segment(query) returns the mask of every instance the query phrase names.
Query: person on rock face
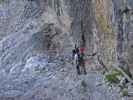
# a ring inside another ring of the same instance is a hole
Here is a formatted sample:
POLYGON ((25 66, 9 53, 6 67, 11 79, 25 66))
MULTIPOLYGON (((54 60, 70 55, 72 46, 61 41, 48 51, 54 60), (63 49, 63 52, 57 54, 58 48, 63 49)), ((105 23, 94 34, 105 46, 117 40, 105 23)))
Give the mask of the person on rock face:
POLYGON ((85 66, 85 56, 84 51, 85 53, 85 49, 86 48, 82 47, 81 46, 80 51, 79 64, 79 65, 82 69, 85 75, 86 74, 87 74, 85 66))
POLYGON ((75 66, 76 64, 77 74, 80 75, 81 74, 81 70, 79 69, 82 69, 85 75, 86 73, 85 63, 85 59, 84 56, 85 58, 84 51, 85 53, 85 49, 86 48, 82 47, 79 49, 75 44, 75 47, 72 51, 72 58, 74 61, 75 66))
POLYGON ((74 60, 75 64, 76 64, 78 57, 79 53, 79 49, 75 43, 75 47, 72 51, 72 60, 74 60))
POLYGON ((76 44, 75 43, 75 47, 72 51, 72 57, 73 63, 72 64, 76 65, 77 73, 80 74, 80 70, 79 59, 80 56, 79 47, 78 48, 76 44))

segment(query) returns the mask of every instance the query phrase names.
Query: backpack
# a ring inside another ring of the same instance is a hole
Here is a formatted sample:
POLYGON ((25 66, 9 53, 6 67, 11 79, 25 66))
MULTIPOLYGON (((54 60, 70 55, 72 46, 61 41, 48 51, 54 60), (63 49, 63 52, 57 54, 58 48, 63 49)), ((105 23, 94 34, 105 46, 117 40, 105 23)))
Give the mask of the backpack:
POLYGON ((84 53, 85 49, 86 48, 82 47, 81 46, 80 51, 81 54, 84 53))

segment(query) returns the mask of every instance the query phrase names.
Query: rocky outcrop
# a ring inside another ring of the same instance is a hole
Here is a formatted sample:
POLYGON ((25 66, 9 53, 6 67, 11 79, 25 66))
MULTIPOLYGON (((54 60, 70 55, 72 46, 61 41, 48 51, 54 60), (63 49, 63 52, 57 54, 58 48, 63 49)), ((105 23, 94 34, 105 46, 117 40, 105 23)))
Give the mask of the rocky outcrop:
POLYGON ((117 61, 120 65, 118 66, 120 66, 127 70, 127 69, 132 71, 132 65, 131 60, 133 55, 132 54, 132 46, 131 48, 132 41, 131 39, 132 35, 131 35, 133 30, 132 29, 132 12, 133 6, 131 1, 129 0, 121 0, 117 1, 113 0, 112 1, 104 0, 94 0, 95 17, 96 19, 97 35, 99 41, 98 42, 98 47, 100 54, 102 57, 102 59, 106 66, 111 67, 112 65, 112 63, 116 63, 117 61), (130 40, 129 38, 130 36, 130 40))
POLYGON ((111 67, 111 64, 115 62, 116 60, 116 52, 117 38, 116 40, 117 36, 117 34, 114 30, 113 32, 113 27, 112 18, 114 17, 113 13, 113 9, 112 5, 113 5, 111 0, 110 1, 108 0, 96 0, 95 5, 95 9, 96 21, 98 32, 98 36, 97 36, 99 39, 99 45, 100 53, 105 64, 106 65, 109 67, 111 67))
MULTIPOLYGON (((62 8, 63 14, 57 15, 58 11, 55 8, 59 2, 55 1, 53 5, 53 2, 40 0, 40 1, 34 0, 36 1, 27 1, 29 0, 23 1, 18 1, 14 0, 7 3, 3 2, 6 4, 5 6, 8 10, 7 14, 9 14, 8 20, 12 21, 8 23, 6 22, 1 22, 1 26, 7 28, 6 30, 1 30, 2 34, 4 33, 4 36, 0 37, 3 39, 0 41, 1 46, 0 50, 1 62, 0 62, 1 67, 6 66, 5 68, 9 71, 12 66, 14 66, 14 64, 18 62, 22 62, 26 61, 27 57, 38 53, 47 53, 52 52, 50 53, 55 53, 54 55, 68 51, 66 47, 67 47, 72 44, 70 43, 72 42, 67 42, 65 41, 70 41, 68 31, 69 31, 69 27, 70 21, 66 11, 62 8), (7 26, 4 24, 9 24, 9 26, 5 27, 7 26), (41 6, 43 5, 48 5, 46 6, 41 6), (54 8, 51 7, 55 6, 54 7, 54 8), (5 34, 7 33, 8 35, 5 34)), ((7 16, 2 16, 0 17, 4 18, 7 16)), ((64 3, 62 1, 62 7, 64 3)), ((4 5, 3 3, 2 6, 4 5)))
MULTIPOLYGON (((132 52, 132 39, 131 41, 132 35, 132 23, 133 25, 132 21, 132 17, 133 17, 132 13, 133 5, 131 1, 129 0, 128 1, 124 1, 119 4, 119 3, 114 1, 114 6, 116 9, 115 8, 116 19, 117 23, 116 21, 117 33, 118 33, 117 36, 117 45, 118 61, 119 59, 120 63, 124 64, 122 63, 125 62, 129 64, 127 65, 131 68, 129 69, 132 69, 131 57, 133 56, 131 50, 132 52), (130 40, 129 38, 130 36, 130 40)), ((131 71, 132 73, 132 70, 131 71)))
MULTIPOLYGON (((58 89, 56 89, 61 83, 62 87, 58 90, 63 91, 56 99, 60 97, 64 100, 65 97, 70 100, 73 99, 73 95, 75 100, 80 99, 77 97, 78 93, 74 93, 76 89, 80 92, 78 88, 80 88, 79 84, 80 84, 79 80, 75 81, 78 83, 76 88, 73 84, 76 78, 72 76, 74 69, 70 69, 73 67, 70 63, 72 59, 68 58, 62 59, 56 62, 56 60, 59 56, 59 59, 61 55, 66 55, 70 57, 72 49, 75 43, 86 48, 86 54, 89 55, 96 53, 96 57, 92 60, 89 61, 93 63, 93 66, 101 66, 101 64, 108 68, 108 69, 112 67, 112 64, 117 63, 122 67, 131 71, 132 73, 133 57, 133 40, 133 10, 133 4, 132 0, 5 0, 2 2, 0 2, 0 74, 1 72, 0 80, 1 80, 0 84, 5 87, 0 87, 0 94, 11 97, 20 97, 20 99, 24 97, 30 99, 37 98, 34 94, 40 95, 40 91, 50 91, 50 93, 45 93, 40 96, 48 95, 47 99, 51 100, 50 96, 52 92, 52 88, 55 89, 55 95, 53 92, 53 98, 54 98, 58 89), (48 80, 49 83, 44 82, 50 77, 45 74, 43 78, 41 75, 35 76, 31 76, 34 74, 33 71, 40 69, 43 71, 48 65, 51 68, 48 72, 53 79, 49 79, 48 80), (49 87, 47 84, 52 84, 53 87, 43 88, 44 84, 49 87), (70 82, 62 83, 66 80, 72 80, 70 82), (69 71, 70 77, 67 72, 61 72, 65 70, 69 71), (65 88, 65 84, 70 84, 70 86, 65 88), (65 62, 69 62, 69 66, 64 64, 65 62), (68 93, 70 87, 72 94, 68 93), (98 56, 101 62, 102 63, 98 63, 98 56), (57 85, 51 82, 59 82, 57 85), (41 86, 38 86, 39 82, 42 82, 41 86), (59 74, 53 75, 56 71, 59 74), (50 55, 45 59, 44 59, 46 55, 50 55), (60 68, 54 72, 52 70, 60 68), (55 60, 52 60, 55 56, 56 58, 55 60), (29 80, 24 78, 24 77, 29 78, 29 80), (28 91, 29 89, 35 92, 28 91), (63 61, 67 59, 70 61, 63 61), (63 62, 63 64, 56 64, 63 62), (2 80, 6 78, 5 82, 2 80), (43 55, 40 57, 37 55, 43 55), (39 80, 35 79, 39 77, 39 80), (71 89, 72 86, 75 89, 71 89), (17 81, 18 83, 13 84, 17 81), (62 68, 65 66, 67 68, 62 68), (65 80, 60 80, 64 78, 65 80), (25 90, 27 92, 24 94, 25 90), (50 61, 54 61, 50 63, 50 61), (61 94, 64 93, 65 95, 61 94), (43 61, 40 60, 43 59, 43 61), (7 86, 10 85, 10 87, 7 86)), ((99 89, 94 86, 92 86, 95 91, 91 94, 86 94, 85 100, 89 97, 96 100, 95 95, 99 96, 100 100, 109 100, 114 99, 107 94, 106 95, 111 98, 107 99, 99 91, 103 90, 104 91, 103 87, 99 89)), ((92 87, 88 85, 92 83, 88 80, 86 85, 90 88, 92 87)), ((88 74, 84 79, 93 78, 97 78, 97 76, 90 78, 88 74)), ((87 66, 87 71, 92 66, 90 63, 87 66)), ((92 80, 92 82, 96 83, 96 80, 92 80)), ((118 100, 117 95, 116 94, 115 99, 118 100)), ((1 99, 7 99, 6 97, 1 99)))
POLYGON ((75 1, 72 1, 70 2, 71 6, 71 14, 72 12, 71 16, 73 19, 71 25, 72 29, 71 27, 73 40, 76 44, 77 42, 80 47, 82 45, 85 46, 87 50, 86 50, 88 54, 91 54, 93 52, 94 48, 94 39, 93 30, 94 26, 93 25, 95 20, 94 15, 93 5, 92 1, 86 0, 79 0, 75 1))
MULTIPOLYGON (((3 39, 2 44, 2 48, 9 44, 4 42, 8 40, 8 38, 4 39, 7 35, 10 39, 10 34, 15 38, 15 36, 21 37, 23 41, 24 40, 21 36, 21 34, 24 34, 23 37, 32 38, 30 42, 32 41, 37 42, 32 47, 38 51, 45 51, 52 50, 59 54, 64 52, 69 53, 72 47, 76 42, 79 45, 84 45, 86 48, 86 54, 91 54, 97 52, 100 56, 104 64, 109 68, 111 67, 113 63, 118 62, 123 64, 127 62, 130 67, 132 66, 132 5, 133 5, 131 0, 126 1, 122 0, 116 1, 112 0, 108 1, 104 0, 90 0, 92 1, 84 0, 79 0, 75 1, 67 0, 27 0, 23 1, 19 0, 15 0, 9 1, 10 0, 5 0, 5 2, 2 2, 0 5, 1 10, 0 11, 1 16, 0 28, 1 29, 0 38, 3 39), (70 42, 64 42, 68 40, 70 42), (27 34, 31 33, 31 35, 27 34)), ((14 39, 12 41, 16 40, 14 39)))

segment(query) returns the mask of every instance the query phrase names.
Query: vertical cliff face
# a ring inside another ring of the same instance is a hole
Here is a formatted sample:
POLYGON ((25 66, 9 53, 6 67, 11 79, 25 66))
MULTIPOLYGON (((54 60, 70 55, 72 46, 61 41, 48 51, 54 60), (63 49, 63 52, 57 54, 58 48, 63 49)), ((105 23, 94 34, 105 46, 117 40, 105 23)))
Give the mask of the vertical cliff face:
MULTIPOLYGON (((133 27, 132 29, 133 12, 132 10, 133 4, 131 0, 92 0, 11 0, 13 1, 8 0, 4 0, 0 5, 0 38, 3 39, 11 34, 17 34, 17 36, 25 35, 29 41, 28 45, 32 45, 33 50, 42 51, 46 51, 54 49, 57 53, 64 53, 71 52, 72 47, 76 42, 80 46, 85 46, 86 48, 87 54, 91 54, 97 52, 101 57, 103 61, 109 68, 113 63, 118 62, 122 63, 127 62, 132 67, 132 44, 132 37, 133 27), (32 40, 32 44, 30 44, 32 40)), ((5 41, 6 39, 1 42, 7 45, 4 41, 5 41)), ((12 41, 14 40, 12 35, 12 41)))
POLYGON ((0 0, 0 100, 14 99, 17 100, 40 100, 38 99, 47 100, 84 100, 88 100, 88 98, 95 100, 120 100, 117 91, 113 87, 112 93, 106 89, 107 87, 103 85, 99 85, 99 83, 103 83, 103 79, 101 75, 93 73, 89 73, 90 69, 89 67, 95 67, 102 68, 101 65, 110 69, 114 63, 118 63, 116 65, 129 70, 133 72, 133 5, 133 0, 0 0), (87 75, 82 75, 77 78, 77 76, 74 65, 71 64, 71 58, 72 50, 77 43, 79 47, 82 46, 86 48, 86 55, 92 55, 89 59, 89 66, 86 63, 87 75), (94 56, 91 54, 96 54, 94 56))
POLYGON ((113 14, 113 9, 112 5, 113 5, 111 0, 95 0, 95 13, 96 21, 98 32, 98 37, 100 41, 99 40, 100 51, 103 58, 104 63, 109 67, 110 67, 110 65, 116 61, 116 48, 117 42, 116 42, 117 40, 116 39, 117 35, 116 37, 116 33, 117 32, 113 31, 113 27, 112 18, 114 17, 113 14))
POLYGON ((79 42, 77 43, 82 44, 82 35, 84 35, 85 39, 84 44, 87 49, 87 53, 99 52, 100 55, 102 59, 106 66, 111 67, 113 63, 114 63, 118 62, 124 66, 128 66, 124 64, 130 64, 128 65, 131 69, 132 63, 131 65, 132 59, 132 34, 133 30, 132 25, 132 19, 133 13, 132 8, 133 10, 133 4, 131 0, 116 0, 118 1, 112 0, 78 0, 76 1, 72 1, 70 2, 71 8, 71 14, 70 14, 73 20, 72 19, 71 27, 73 39, 74 43, 79 42))
POLYGON ((93 4, 91 0, 79 0, 75 1, 71 1, 71 16, 73 19, 71 24, 71 28, 74 42, 79 44, 80 47, 82 45, 86 47, 87 51, 87 53, 92 53, 94 49, 94 45, 93 30, 93 24, 95 20, 94 15, 94 13, 93 4))
POLYGON ((68 33, 70 29, 70 23, 71 21, 67 13, 66 7, 63 0, 23 0, 11 0, 13 1, 5 0, 9 2, 4 2, 4 1, 0 4, 1 6, 1 12, 2 12, 0 24, 1 29, 0 32, 1 37, 0 46, 0 67, 5 69, 6 72, 9 72, 12 67, 18 62, 23 63, 31 56, 35 55, 39 53, 48 54, 54 53, 54 56, 58 54, 64 53, 68 53, 72 50, 67 48, 71 47, 71 45, 72 41, 68 38, 70 37, 68 33))
MULTIPOLYGON (((133 43, 132 41, 133 37, 132 39, 133 32, 132 34, 133 30, 133 20, 132 22, 133 14, 133 2, 130 0, 119 0, 117 1, 113 0, 114 9, 115 17, 115 21, 116 21, 115 23, 117 35, 117 55, 118 53, 117 57, 120 63, 123 64, 125 62, 127 63, 131 70, 132 68, 132 62, 131 64, 133 55, 132 52, 132 43, 133 43)), ((132 70, 131 71, 132 73, 132 70)))
POLYGON ((95 13, 97 28, 99 36, 100 43, 99 47, 100 46, 102 51, 101 53, 103 56, 104 61, 109 67, 111 63, 118 62, 120 63, 120 66, 127 66, 131 68, 132 64, 131 61, 132 63, 132 34, 133 30, 132 25, 133 25, 132 21, 133 13, 132 15, 133 4, 131 0, 95 0, 95 5, 94 10, 95 8, 95 13))

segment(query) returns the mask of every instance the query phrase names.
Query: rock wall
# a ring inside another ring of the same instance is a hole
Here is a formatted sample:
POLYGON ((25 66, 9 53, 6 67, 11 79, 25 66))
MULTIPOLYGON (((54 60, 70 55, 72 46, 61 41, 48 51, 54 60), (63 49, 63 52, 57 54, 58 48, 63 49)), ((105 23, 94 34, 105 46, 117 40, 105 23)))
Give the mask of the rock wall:
MULTIPOLYGON (((98 35, 100 42, 100 47, 101 53, 99 53, 103 55, 103 60, 106 65, 110 67, 114 63, 118 62, 121 67, 130 67, 128 68, 132 69, 132 56, 133 58, 132 49, 132 34, 133 30, 132 26, 133 24, 132 20, 133 12, 133 2, 130 0, 95 0, 95 11, 96 21, 98 33, 100 35, 98 35), (130 36, 130 40, 129 38, 130 36)), ((132 73, 132 70, 131 71, 132 73)))
POLYGON ((71 6, 71 14, 72 12, 71 16, 73 19, 71 25, 72 34, 74 42, 77 43, 78 43, 79 46, 83 45, 84 46, 85 46, 87 50, 86 50, 88 54, 91 54, 93 52, 94 48, 94 42, 93 29, 92 31, 93 27, 93 24, 95 20, 94 15, 93 6, 92 1, 88 0, 78 0, 76 1, 72 1, 70 2, 71 6))
MULTIPOLYGON (((32 47, 31 51, 44 52, 51 50, 55 51, 58 54, 62 53, 63 54, 70 54, 71 50, 76 42, 80 47, 81 45, 86 47, 86 54, 91 54, 96 52, 101 58, 105 65, 109 68, 113 65, 111 64, 118 62, 123 64, 127 62, 131 68, 132 65, 133 49, 132 37, 133 33, 132 27, 133 21, 133 4, 132 0, 92 0, 15 0, 9 1, 11 0, 4 0, 6 1, 0 4, 0 37, 2 46, 1 50, 7 45, 11 42, 11 45, 16 40, 18 44, 23 45, 23 42, 21 42, 17 39, 13 39, 16 35, 29 45, 24 48, 32 47), (25 36, 27 40, 24 39, 25 36), (4 42, 10 40, 6 43, 4 42)), ((8 58, 7 54, 4 54, 2 51, 1 55, 8 58)), ((15 45, 10 46, 13 48, 15 45)), ((18 49, 17 47, 13 50, 18 49)), ((10 50, 7 52, 11 52, 10 50)), ((23 55, 18 55, 21 56, 23 55)))
POLYGON ((84 35, 85 39, 84 43, 86 48, 87 48, 87 54, 91 54, 95 52, 98 52, 101 57, 101 58, 104 63, 108 68, 112 67, 112 64, 117 63, 119 63, 121 67, 122 66, 129 67, 131 68, 132 64, 132 56, 133 58, 132 51, 132 36, 133 30, 132 26, 133 6, 133 2, 130 0, 82 0, 79 0, 75 1, 70 1, 71 8, 71 12, 70 14, 73 20, 72 21, 71 25, 72 35, 74 43, 82 44, 82 35, 84 35))
POLYGON ((131 65, 132 67, 132 56, 133 58, 132 49, 132 44, 133 42, 132 42, 133 22, 132 20, 133 16, 133 2, 130 0, 119 0, 117 1, 113 0, 114 8, 115 20, 115 24, 117 35, 117 58, 121 65, 124 66, 125 64, 123 63, 127 63, 131 70, 132 73, 133 71, 131 65), (130 36, 130 40, 129 38, 130 36))
POLYGON ((117 32, 113 31, 113 28, 112 17, 114 17, 113 14, 113 9, 112 5, 113 5, 111 0, 95 0, 95 9, 96 21, 98 32, 98 37, 100 41, 99 42, 100 49, 100 53, 102 56, 102 58, 105 64, 109 67, 111 67, 111 64, 115 62, 116 60, 116 48, 117 42, 116 37, 116 33, 117 32))
POLYGON ((30 57, 39 53, 50 54, 52 53, 52 56, 55 56, 59 54, 70 52, 72 50, 68 48, 71 47, 71 41, 69 38, 69 33, 68 35, 71 20, 70 20, 68 15, 67 14, 67 10, 65 10, 65 7, 63 1, 59 2, 62 4, 58 4, 58 0, 54 0, 56 1, 54 3, 53 0, 24 0, 26 1, 18 0, 11 0, 13 1, 6 0, 9 2, 4 2, 1 4, 2 12, 8 14, 8 17, 3 23, 2 19, 7 17, 7 16, 4 15, 0 16, 2 21, 0 21, 1 25, 0 35, 1 39, 0 44, 0 68, 4 68, 5 72, 10 72, 10 70, 14 65, 18 63, 25 64, 26 60, 30 57), (7 12, 4 11, 8 8, 7 12))

